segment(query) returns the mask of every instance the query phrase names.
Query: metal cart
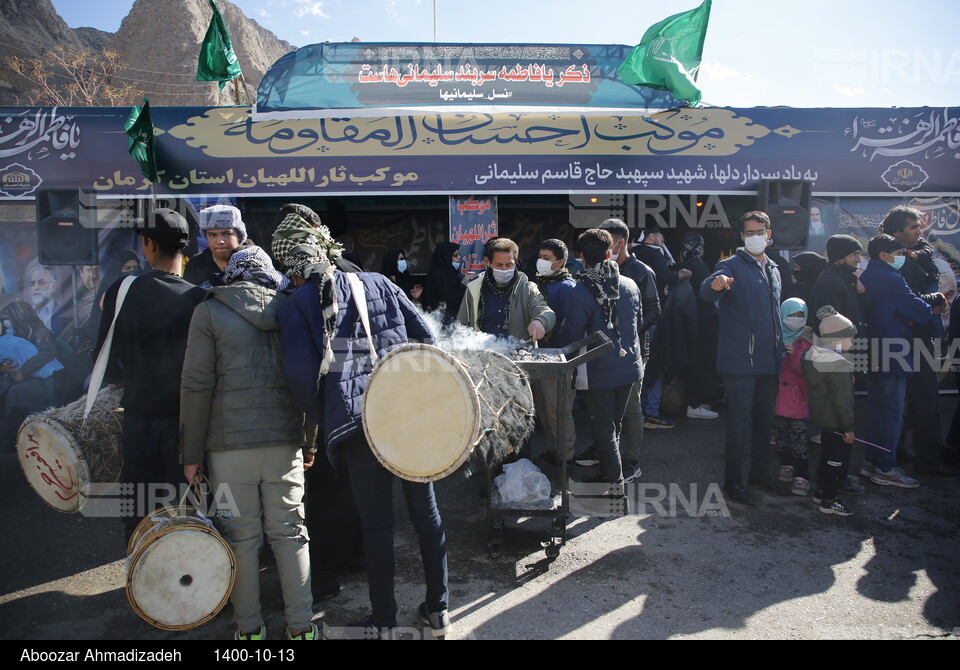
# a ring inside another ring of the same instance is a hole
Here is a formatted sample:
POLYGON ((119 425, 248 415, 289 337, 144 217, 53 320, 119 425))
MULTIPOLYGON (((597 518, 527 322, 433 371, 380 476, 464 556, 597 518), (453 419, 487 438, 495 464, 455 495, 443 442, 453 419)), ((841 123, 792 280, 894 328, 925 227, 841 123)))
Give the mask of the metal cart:
MULTIPOLYGON (((555 559, 566 542, 566 522, 568 511, 569 472, 560 448, 564 441, 564 426, 561 420, 557 427, 556 437, 557 443, 552 446, 560 464, 559 493, 553 485, 550 498, 544 501, 532 503, 509 503, 502 500, 498 489, 493 482, 496 472, 487 471, 487 520, 489 536, 488 547, 491 557, 498 558, 502 555, 502 542, 503 518, 544 517, 550 518, 551 528, 549 537, 542 543, 548 558, 555 559)), ((562 348, 522 349, 512 351, 508 356, 527 376, 530 382, 541 380, 556 380, 558 384, 557 402, 558 416, 562 416, 569 397, 573 371, 579 366, 604 354, 613 349, 613 342, 603 333, 599 331, 579 341, 562 348), (587 348, 586 353, 577 355, 582 348, 587 348)))

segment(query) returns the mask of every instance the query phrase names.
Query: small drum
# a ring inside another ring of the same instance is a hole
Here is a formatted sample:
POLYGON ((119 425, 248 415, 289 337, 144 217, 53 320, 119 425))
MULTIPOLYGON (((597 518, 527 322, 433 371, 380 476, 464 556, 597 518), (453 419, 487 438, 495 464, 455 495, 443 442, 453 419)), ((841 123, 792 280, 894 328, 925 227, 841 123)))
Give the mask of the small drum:
POLYGON ((62 408, 54 408, 29 416, 20 427, 17 439, 17 450, 20 465, 30 485, 47 504, 60 512, 75 513, 83 508, 90 494, 89 485, 95 483, 115 483, 119 481, 123 462, 122 441, 122 410, 118 410, 123 390, 104 389, 98 395, 92 411, 84 424, 83 417, 86 396, 62 408))
POLYGON ((459 351, 454 354, 429 345, 411 344, 394 350, 382 358, 372 371, 364 396, 362 418, 367 441, 379 461, 392 473, 406 480, 418 482, 434 481, 452 474, 475 452, 487 467, 492 467, 520 445, 532 433, 534 424, 533 398, 526 376, 509 358, 492 351, 459 351))
POLYGON ((163 507, 143 519, 132 534, 128 546, 126 593, 131 606, 140 617, 157 628, 172 631, 189 629, 206 623, 218 614, 228 600, 234 584, 236 566, 233 551, 208 519, 191 505, 163 507))

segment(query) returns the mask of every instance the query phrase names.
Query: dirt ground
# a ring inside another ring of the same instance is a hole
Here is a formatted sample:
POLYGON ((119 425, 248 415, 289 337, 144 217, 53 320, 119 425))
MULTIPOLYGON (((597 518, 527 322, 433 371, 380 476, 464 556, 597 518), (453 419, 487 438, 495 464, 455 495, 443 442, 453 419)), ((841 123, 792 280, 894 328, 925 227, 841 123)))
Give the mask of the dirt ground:
MULTIPOLYGON (((435 486, 449 544, 450 604, 456 630, 448 639, 915 639, 960 637, 960 522, 960 479, 921 478, 922 486, 912 492, 867 484, 866 494, 850 501, 855 515, 845 518, 820 514, 809 499, 758 492, 758 504, 750 508, 706 497, 712 483, 722 482, 724 421, 680 420, 676 430, 646 432, 642 482, 648 497, 673 490, 697 502, 669 508, 669 494, 658 508, 650 503, 637 514, 608 519, 581 517, 568 519, 568 541, 556 560, 548 560, 540 543, 550 532, 546 519, 509 519, 504 530, 503 556, 493 559, 488 554, 485 503, 477 494, 480 481, 455 474, 435 486)), ((14 455, 0 456, 0 516, 4 529, 0 576, 0 638, 11 641, 74 640, 166 641, 230 639, 234 629, 229 605, 207 625, 180 633, 155 629, 134 614, 126 598, 122 534, 118 520, 61 514, 47 507, 28 487, 14 455)), ((418 630, 415 608, 424 596, 417 544, 397 495, 397 597, 401 607, 399 625, 418 630)), ((315 604, 318 620, 336 638, 336 627, 369 613, 363 573, 345 576, 341 596, 315 604)), ((274 565, 264 560, 262 583, 264 613, 272 640, 283 632, 282 604, 274 565)), ((944 426, 957 403, 955 397, 941 399, 944 426)), ((578 448, 589 443, 582 417, 578 415, 578 448)), ((863 448, 856 447, 852 462, 859 465, 863 448)), ((534 451, 544 449, 538 436, 534 451)))

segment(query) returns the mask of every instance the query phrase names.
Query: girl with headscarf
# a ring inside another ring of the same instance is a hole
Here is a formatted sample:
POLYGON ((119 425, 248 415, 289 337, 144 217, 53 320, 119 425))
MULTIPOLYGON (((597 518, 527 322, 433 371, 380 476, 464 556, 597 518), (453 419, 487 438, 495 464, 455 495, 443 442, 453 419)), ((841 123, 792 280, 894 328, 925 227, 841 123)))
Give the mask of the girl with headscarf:
POLYGON ((808 312, 807 304, 798 298, 789 298, 780 307, 782 335, 788 355, 784 360, 779 382, 774 421, 774 436, 780 460, 779 481, 792 484, 791 492, 795 495, 805 496, 809 490, 807 423, 809 416, 808 393, 801 362, 804 353, 812 347, 812 330, 806 325, 808 312))
POLYGON ((385 253, 381 267, 380 274, 384 275, 393 283, 401 288, 407 296, 415 302, 419 303, 423 290, 423 286, 415 283, 409 269, 405 254, 401 249, 392 249, 385 253))
POLYGON ((463 284, 464 275, 461 271, 462 263, 459 251, 459 245, 451 242, 441 242, 434 249, 421 299, 421 305, 425 311, 430 312, 442 308, 442 323, 446 325, 455 321, 467 287, 463 284))

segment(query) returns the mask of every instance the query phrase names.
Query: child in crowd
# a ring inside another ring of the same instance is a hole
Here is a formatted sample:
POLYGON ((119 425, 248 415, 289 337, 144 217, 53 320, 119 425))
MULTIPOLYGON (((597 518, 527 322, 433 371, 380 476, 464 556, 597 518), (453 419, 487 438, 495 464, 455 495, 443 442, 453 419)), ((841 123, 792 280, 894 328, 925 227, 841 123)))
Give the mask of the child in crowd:
POLYGON ((810 415, 814 422, 821 427, 821 456, 818 471, 818 485, 813 499, 822 513, 848 516, 852 513, 837 493, 839 474, 850 455, 851 446, 854 441, 854 393, 853 364, 841 354, 850 349, 857 330, 853 323, 827 304, 819 309, 816 316, 820 321, 820 337, 803 358, 803 371, 808 384, 810 415))
POLYGON ((806 325, 808 309, 804 301, 798 298, 790 298, 781 305, 782 336, 787 352, 780 375, 774 421, 774 437, 780 460, 779 481, 792 484, 791 494, 805 496, 809 490, 808 455, 806 424, 809 417, 808 392, 801 362, 803 356, 812 346, 812 330, 806 325))

